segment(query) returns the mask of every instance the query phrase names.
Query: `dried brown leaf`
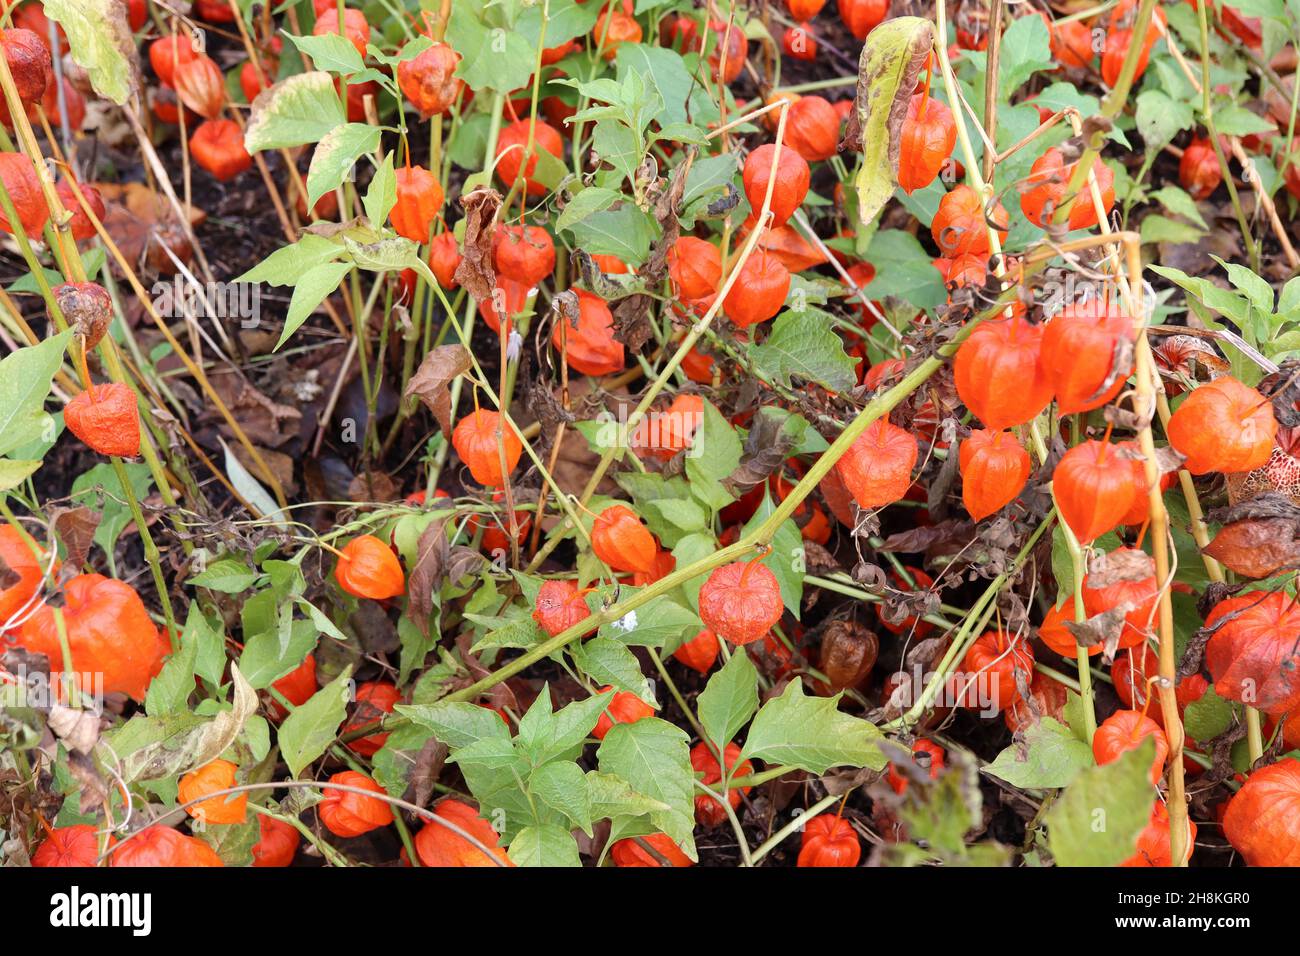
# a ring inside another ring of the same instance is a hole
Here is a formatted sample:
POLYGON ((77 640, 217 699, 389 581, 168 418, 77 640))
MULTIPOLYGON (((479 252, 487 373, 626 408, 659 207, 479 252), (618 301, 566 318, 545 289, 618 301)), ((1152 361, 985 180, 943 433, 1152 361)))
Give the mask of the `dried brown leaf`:
POLYGON ((466 213, 466 227, 461 259, 453 278, 477 300, 484 301, 490 298, 495 288, 496 277, 493 262, 492 241, 497 216, 503 199, 496 190, 486 186, 481 186, 461 197, 461 204, 466 213))
POLYGON ((463 344, 438 346, 427 353, 409 382, 404 395, 417 397, 429 408, 445 435, 449 440, 452 431, 451 416, 450 384, 455 378, 469 370, 471 366, 471 356, 463 344))

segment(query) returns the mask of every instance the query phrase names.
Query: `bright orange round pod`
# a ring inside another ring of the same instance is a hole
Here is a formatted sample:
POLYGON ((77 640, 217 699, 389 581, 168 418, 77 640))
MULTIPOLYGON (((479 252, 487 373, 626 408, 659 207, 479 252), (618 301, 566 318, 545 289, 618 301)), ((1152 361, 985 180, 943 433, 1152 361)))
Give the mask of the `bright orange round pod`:
POLYGON ((695 637, 681 645, 673 654, 674 658, 701 675, 706 674, 716 661, 720 648, 716 633, 706 628, 701 630, 695 637))
POLYGON ((801 97, 789 107, 784 142, 808 163, 827 160, 836 154, 838 148, 840 120, 835 108, 823 97, 810 95, 801 97))
POLYGON ((1296 644, 1300 629, 1300 606, 1284 591, 1276 591, 1264 596, 1257 592, 1248 592, 1220 602, 1207 618, 1207 626, 1217 623, 1231 612, 1237 612, 1237 616, 1224 622, 1212 636, 1206 648, 1205 661, 1219 696, 1253 706, 1273 716, 1279 716, 1300 707, 1300 670, 1297 666, 1296 644))
POLYGON ((199 53, 189 60, 178 62, 174 74, 174 86, 178 97, 184 105, 206 119, 215 119, 220 115, 226 101, 225 79, 219 66, 208 55, 199 53))
POLYGON ((366 534, 352 539, 344 547, 335 569, 335 578, 344 591, 356 597, 378 600, 399 596, 405 592, 405 578, 401 563, 388 544, 375 536, 366 534))
MULTIPOLYGON (((1153 806, 1150 821, 1138 836, 1135 854, 1118 865, 1122 867, 1169 867, 1173 865, 1172 856, 1170 823, 1167 808, 1161 800, 1157 799, 1153 806)), ((1195 822, 1189 820, 1190 830, 1190 843, 1194 844, 1197 828, 1195 822)))
MULTIPOLYGON (((479 848, 454 831, 433 821, 427 821, 414 838, 416 852, 422 866, 438 868, 461 867, 492 867, 498 864, 479 848)), ((515 866, 499 843, 499 835, 490 823, 481 817, 477 809, 459 800, 446 799, 433 808, 434 815, 453 824, 468 833, 489 849, 496 860, 508 867, 515 866)))
MULTIPOLYGON (((316 693, 318 686, 316 675, 316 662, 313 654, 308 654, 300 665, 272 683, 272 688, 282 696, 290 704, 295 707, 302 705, 316 693)), ((274 720, 282 720, 289 711, 277 700, 273 699, 268 702, 268 711, 274 720)))
POLYGON ((535 287, 554 272, 556 263, 554 243, 549 233, 540 226, 498 226, 493 235, 493 260, 497 274, 521 283, 529 287, 535 287))
POLYGON ((736 280, 724 300, 723 310, 729 319, 740 328, 746 328, 772 318, 780 311, 789 293, 790 283, 790 272, 779 259, 763 250, 755 250, 743 265, 736 280))
MULTIPOLYGON (((149 683, 161 668, 170 647, 152 621, 142 600, 129 584, 97 574, 83 574, 75 577, 65 585, 64 621, 75 674, 102 674, 104 693, 125 693, 137 701, 143 700, 149 683)), ((62 660, 61 643, 52 607, 46 606, 29 618, 20 628, 17 643, 32 652, 45 655, 57 671, 62 660)))
POLYGON ((24 610, 40 589, 44 575, 41 554, 17 529, 8 524, 0 524, 0 560, 16 580, 0 589, 0 634, 4 633, 9 620, 24 610))
POLYGON ((606 300, 584 289, 574 289, 578 299, 579 314, 577 324, 566 314, 556 321, 552 334, 552 346, 565 355, 569 366, 579 373, 596 377, 612 374, 623 370, 625 366, 624 345, 614 337, 613 317, 606 300))
POLYGON ((798 21, 806 21, 816 16, 825 5, 826 0, 786 0, 786 6, 792 18, 798 21))
MULTIPOLYGON (((355 837, 393 823, 393 816, 388 802, 348 791, 325 787, 322 791, 322 800, 317 806, 317 814, 322 824, 334 835, 345 838, 355 837)), ((363 774, 350 770, 337 773, 329 777, 329 783, 359 788, 383 795, 385 790, 376 782, 363 774)))
POLYGON ((1137 749, 1145 738, 1152 737, 1156 743, 1156 751, 1150 771, 1150 779, 1153 784, 1158 783, 1169 751, 1167 740, 1159 725, 1139 711, 1131 710, 1121 710, 1115 712, 1098 726, 1094 736, 1092 746, 1094 757, 1099 765, 1104 765, 1119 759, 1124 753, 1137 749))
POLYGON ((362 11, 345 7, 343 17, 343 27, 341 31, 337 6, 331 5, 318 14, 312 33, 317 37, 333 34, 341 34, 352 43, 363 60, 367 54, 366 48, 370 38, 370 26, 362 11))
POLYGON ((721 20, 709 19, 705 32, 701 34, 692 19, 683 17, 678 19, 688 37, 687 49, 697 52, 707 52, 706 57, 714 80, 728 86, 738 78, 744 69, 747 58, 748 43, 745 33, 739 25, 721 20))
POLYGON ((1069 305, 1045 325, 1040 354, 1040 365, 1055 394, 1059 413, 1065 415, 1091 410, 1107 404, 1119 394, 1132 370, 1131 358, 1122 369, 1114 366, 1123 342, 1133 342, 1134 324, 1132 317, 1115 307, 1105 307, 1095 303, 1069 305))
POLYGON ((616 571, 645 573, 652 570, 659 548, 653 536, 633 510, 617 503, 606 508, 594 519, 591 532, 593 551, 600 560, 616 571))
MULTIPOLYGON (((1117 654, 1111 666, 1111 675, 1116 694, 1127 708, 1137 710, 1146 709, 1146 714, 1164 729, 1163 710, 1155 700, 1148 706, 1148 697, 1154 693, 1151 682, 1159 673, 1158 657, 1149 644, 1128 648, 1125 653, 1117 654)), ((1198 673, 1187 676, 1178 681, 1175 690, 1176 702, 1180 716, 1188 705, 1201 699, 1209 689, 1209 682, 1198 673)))
POLYGON ((1216 190, 1222 181, 1222 172, 1212 144, 1207 139, 1196 137, 1185 148, 1179 164, 1179 179, 1181 184, 1195 200, 1204 200, 1216 190))
MULTIPOLYGON (((708 744, 702 742, 695 745, 690 752, 691 768, 698 774, 703 774, 701 783, 712 788, 722 780, 722 768, 708 744)), ((717 826, 727 819, 726 810, 719 801, 706 794, 698 794, 694 800, 696 821, 703 826, 717 826)), ((723 750, 723 758, 729 772, 729 779, 750 775, 754 772, 751 762, 747 760, 737 764, 741 751, 740 747, 730 742, 723 750)), ((742 796, 750 791, 750 787, 739 788, 729 787, 725 797, 733 810, 739 805, 742 796)))
POLYGON ((253 159, 244 146, 243 132, 234 120, 218 119, 205 120, 194 129, 190 141, 190 149, 195 162, 219 181, 228 181, 250 168, 253 159))
MULTIPOLYGON (((355 706, 351 719, 344 725, 344 731, 350 731, 364 726, 393 712, 395 705, 402 699, 401 691, 390 681, 368 681, 357 685, 355 696, 355 706)), ((349 742, 345 745, 354 752, 370 758, 383 747, 389 736, 387 732, 378 732, 349 742)))
POLYGON ((856 867, 861 858, 861 844, 856 832, 848 821, 839 816, 822 814, 805 823, 801 841, 801 847, 797 859, 797 867, 856 867))
POLYGON ((844 24, 858 41, 865 39, 869 32, 889 15, 890 0, 839 0, 837 5, 840 16, 844 24))
POLYGON ((1044 329, 1015 314, 1011 319, 1000 318, 980 323, 959 347, 952 367, 958 395, 970 410, 988 429, 999 430, 1029 422, 1046 408, 1052 397, 1052 388, 1041 366, 1040 359, 1044 329))
POLYGON ((818 44, 815 36, 807 22, 801 22, 796 25, 785 29, 782 34, 781 44, 783 53, 788 57, 807 62, 814 62, 817 57, 818 44))
MULTIPOLYGON (((1065 622, 1073 622, 1075 618, 1073 599, 1067 599, 1061 605, 1049 608, 1039 629, 1039 636, 1050 649, 1070 660, 1076 660, 1078 644, 1071 632, 1065 627, 1065 622)), ((1100 643, 1087 647, 1088 656, 1100 654, 1104 646, 1100 643)))
MULTIPOLYGON (((208 794, 236 786, 237 765, 230 761, 217 759, 181 776, 177 793, 179 803, 186 803, 203 797, 208 794)), ((205 824, 241 824, 246 820, 247 793, 239 793, 222 796, 216 796, 187 808, 186 813, 205 824)))
POLYGON ((660 858, 672 867, 691 867, 693 863, 671 838, 663 833, 656 833, 636 838, 630 838, 617 841, 611 848, 610 854, 617 867, 660 867, 664 865, 660 858), (642 846, 640 840, 652 848, 657 857, 642 846))
POLYGON ((507 475, 514 470, 522 454, 522 441, 509 424, 502 421, 502 441, 505 453, 506 474, 502 473, 496 432, 500 416, 496 412, 480 409, 463 418, 453 430, 452 443, 459 456, 469 469, 475 480, 486 487, 502 487, 507 475))
MULTIPOLYGON (((932 237, 947 259, 964 254, 989 255, 990 249, 984 202, 978 193, 969 185, 961 184, 944 194, 931 225, 932 237)), ((1009 218, 1001 204, 996 202, 990 215, 1001 241, 1005 243, 1009 218)))
POLYGON ((952 154, 956 141, 956 125, 951 111, 948 106, 924 93, 917 93, 910 98, 906 115, 900 132, 897 178, 899 186, 908 194, 926 187, 935 180, 952 154))
MULTIPOLYGON (((942 747, 927 739, 918 738, 911 745, 912 762, 918 768, 927 772, 930 780, 938 779, 945 766, 945 752, 942 747)), ((886 780, 895 793, 901 796, 906 793, 911 781, 895 763, 891 762, 888 767, 886 780)))
POLYGON ((591 613, 585 599, 585 594, 574 581, 565 579, 545 580, 538 592, 532 617, 549 636, 553 637, 587 619, 591 613))
MULTIPOLYGON (((22 153, 0 151, 0 177, 18 215, 20 225, 30 238, 39 238, 49 217, 49 211, 37 173, 31 159, 22 153)), ((4 211, 0 209, 0 231, 13 234, 14 230, 4 211)))
MULTIPOLYGON (((56 192, 64 206, 71 214, 68 225, 74 239, 78 241, 88 240, 97 235, 94 224, 87 212, 81 205, 69 180, 65 178, 60 180, 56 187, 56 192)), ((86 183, 78 183, 77 186, 94 215, 102 224, 106 214, 106 208, 100 191, 86 183)))
POLYGON ((195 47, 191 38, 182 32, 175 35, 166 35, 152 41, 149 46, 148 55, 151 66, 164 85, 175 87, 175 70, 177 65, 191 60, 202 54, 195 47))
POLYGON ((620 10, 607 6, 599 16, 591 33, 593 49, 598 46, 604 59, 612 61, 617 55, 618 49, 623 43, 636 44, 641 42, 643 35, 642 28, 635 18, 620 10))
POLYGON ((1270 402, 1256 390, 1245 385, 1232 376, 1224 375, 1196 388, 1188 395, 1171 417, 1166 430, 1170 444, 1187 459, 1183 466, 1194 475, 1215 471, 1227 473, 1246 472, 1265 466, 1271 457, 1277 431, 1277 424, 1270 402))
POLYGON ((650 413, 638 425, 629 443, 634 452, 643 452, 664 461, 670 460, 676 454, 690 447, 693 437, 703 420, 704 400, 697 394, 679 394, 665 410, 650 413))
POLYGON ((811 174, 807 161, 792 148, 782 148, 777 158, 776 144, 764 144, 751 152, 745 162, 742 176, 745 193, 755 217, 762 208, 769 182, 773 177, 773 164, 777 163, 770 208, 773 215, 772 226, 784 225, 804 201, 810 186, 811 174))
POLYGON ((912 482, 911 473, 918 456, 918 445, 915 436, 882 417, 871 423, 835 465, 841 479, 860 507, 865 510, 882 507, 902 499, 912 482))
POLYGON ((1092 60, 1095 55, 1092 42, 1092 30, 1085 21, 1075 20, 1064 22, 1055 22, 1050 25, 1050 47, 1052 56, 1060 66, 1080 68, 1086 67, 1092 60))
MULTIPOLYGON (((1036 225, 1046 228, 1054 218, 1056 209, 1066 197, 1066 192, 1075 168, 1075 163, 1065 164, 1062 152, 1053 146, 1034 162, 1020 195, 1021 208, 1026 217, 1036 225)), ((1085 179, 1084 188, 1077 194, 1068 218, 1068 230, 1074 230, 1093 227, 1099 222, 1091 191, 1085 179)), ((1113 172, 1099 158, 1093 164, 1093 174, 1101 195, 1103 208, 1108 214, 1114 203, 1113 172)))
POLYGON ((260 839, 252 848, 253 866, 260 868, 281 868, 291 866, 301 841, 300 832, 289 824, 263 814, 258 815, 260 839))
MULTIPOLYGON (((52 828, 47 838, 31 856, 31 866, 40 868, 93 867, 97 865, 99 853, 98 846, 98 835, 94 826, 86 824, 52 828)), ((110 836, 109 845, 116 844, 116 840, 110 836)))
POLYGON ((720 286, 722 275, 722 263, 719 248, 705 240, 690 236, 683 236, 677 240, 668 255, 669 274, 678 295, 685 299, 699 299, 717 292, 720 286))
POLYGON ((436 176, 427 169, 417 166, 396 170, 396 202, 390 213, 390 221, 399 235, 418 243, 429 242, 432 226, 444 202, 444 191, 436 176))
POLYGON ((110 858, 113 867, 223 867, 224 864, 216 852, 205 842, 197 838, 185 835, 164 825, 152 825, 122 842, 119 849, 115 850, 110 858))
POLYGON ((109 456, 134 457, 140 454, 139 419, 136 396, 129 386, 119 382, 112 382, 101 385, 96 385, 78 394, 64 408, 64 419, 69 431, 95 452, 109 456))
POLYGON ((445 113, 460 96, 464 83, 454 75, 462 57, 448 44, 436 42, 413 58, 399 63, 397 69, 397 78, 400 89, 425 119, 445 113))
POLYGON ((736 645, 744 645, 763 638, 780 620, 784 607, 777 578, 766 566, 753 560, 746 562, 735 562, 716 568, 702 586, 699 595, 699 614, 705 625, 718 636, 736 645))
POLYGON ((1053 473, 1053 493, 1061 516, 1081 543, 1088 543, 1120 524, 1138 492, 1130 463, 1118 456, 1110 445, 1091 439, 1068 450, 1058 463, 1053 473))
POLYGON ((959 445, 959 466, 962 479, 962 493, 963 501, 972 518, 978 521, 998 511, 1017 497, 1023 489, 1029 475, 1031 466, 1029 455, 1011 433, 1005 431, 975 430, 959 445))
POLYGON ((1223 818, 1224 835, 1250 866, 1271 867, 1300 867, 1300 761, 1287 757, 1271 765, 1255 770, 1229 802, 1223 818))
POLYGON ((979 710, 990 707, 1001 712, 1012 706, 1020 697, 1016 676, 1019 671, 1028 685, 1034 672, 1034 653, 1028 641, 1022 637, 1014 637, 1001 630, 985 633, 972 644, 965 656, 959 673, 950 678, 950 697, 954 705, 979 710))
MULTIPOLYGON (((597 739, 602 741, 615 724, 629 724, 654 715, 654 708, 635 694, 628 692, 617 692, 601 714, 591 734, 597 739)), ((599 693, 606 693, 614 689, 611 684, 600 688, 599 693)))
POLYGON ((454 274, 463 258, 453 232, 444 232, 434 237, 430 244, 429 264, 440 286, 445 290, 450 290, 459 286, 454 274))
POLYGON ((539 119, 535 122, 534 151, 528 154, 526 167, 524 151, 528 148, 530 120, 523 119, 507 125, 500 131, 496 153, 496 171, 504 186, 510 187, 522 173, 525 179, 527 195, 533 197, 545 196, 549 187, 533 178, 538 160, 537 149, 546 150, 558 159, 563 159, 564 148, 562 136, 554 127, 539 119))
MULTIPOLYGON (((1156 619, 1155 612, 1159 594, 1159 588, 1154 575, 1154 565, 1151 565, 1152 575, 1136 580, 1126 580, 1121 577, 1103 586, 1097 586, 1094 575, 1085 575, 1082 586, 1084 609, 1088 617, 1093 617, 1124 604, 1131 605, 1132 609, 1125 613, 1125 622, 1118 644, 1119 648, 1135 647, 1145 642, 1150 635, 1156 619)), ((1119 548, 1109 554, 1112 562, 1129 557, 1138 557, 1142 553, 1130 548, 1119 548)), ((1132 566, 1141 569, 1148 563, 1140 560, 1132 566)))

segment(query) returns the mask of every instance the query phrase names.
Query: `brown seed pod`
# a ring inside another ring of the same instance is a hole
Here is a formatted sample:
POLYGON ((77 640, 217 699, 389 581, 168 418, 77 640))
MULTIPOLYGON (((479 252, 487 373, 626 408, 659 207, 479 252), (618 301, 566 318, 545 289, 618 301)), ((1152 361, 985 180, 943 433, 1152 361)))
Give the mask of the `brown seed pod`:
POLYGON ((55 300, 70 325, 83 340, 87 349, 93 348, 100 342, 113 318, 113 304, 108 292, 100 285, 90 282, 78 283, 64 283, 52 289, 55 300))

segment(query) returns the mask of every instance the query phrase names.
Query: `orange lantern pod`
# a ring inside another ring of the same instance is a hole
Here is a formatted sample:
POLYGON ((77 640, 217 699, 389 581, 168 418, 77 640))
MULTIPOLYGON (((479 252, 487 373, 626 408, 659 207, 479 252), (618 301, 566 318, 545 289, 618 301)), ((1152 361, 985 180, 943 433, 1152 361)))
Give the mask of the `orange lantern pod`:
POLYGON ((335 578, 344 591, 356 597, 378 600, 399 596, 405 592, 405 578, 400 562, 389 546, 379 538, 368 534, 355 537, 344 546, 335 569, 335 578))
POLYGON ((475 480, 486 487, 502 487, 507 475, 514 470, 522 454, 522 441, 508 422, 501 421, 498 413, 480 409, 463 418, 453 430, 452 443, 457 453, 469 469, 475 480), (502 473, 497 434, 498 424, 501 424, 501 443, 504 447, 506 474, 502 473))
MULTIPOLYGON (((498 865, 483 850, 447 827, 429 820, 415 836, 415 848, 421 864, 426 867, 442 868, 449 867, 488 867, 498 865)), ((472 836, 489 849, 496 860, 508 867, 515 866, 499 843, 499 835, 489 822, 480 817, 478 810, 457 799, 448 799, 439 803, 433 810, 434 815, 455 825, 472 836)))
POLYGON ((1122 368, 1115 368, 1116 357, 1121 353, 1121 343, 1131 343, 1134 338, 1134 322, 1131 316, 1115 308, 1092 303, 1069 305, 1045 325, 1040 354, 1041 368, 1055 394, 1060 416, 1096 409, 1110 402, 1119 394, 1132 370, 1131 358, 1122 368))
MULTIPOLYGON (((321 822, 331 833, 344 838, 356 837, 392 823, 393 815, 387 802, 353 792, 326 787, 322 791, 322 800, 317 806, 317 815, 321 822)), ((329 777, 329 783, 359 788, 382 795, 386 793, 378 783, 363 774, 350 770, 337 773, 329 777)))
POLYGON ((836 867, 845 868, 857 866, 861 855, 861 846, 858 836, 850 823, 841 817, 821 814, 808 821, 804 826, 797 862, 797 867, 836 867))
POLYGON ((113 867, 223 867, 224 863, 215 851, 205 842, 192 836, 188 836, 166 826, 156 824, 140 831, 121 843, 110 858, 113 867))
POLYGON ((1158 784, 1169 750, 1167 740, 1159 725, 1139 711, 1131 710, 1121 710, 1115 712, 1097 727, 1092 743, 1094 758, 1099 765, 1105 765, 1119 759, 1124 753, 1137 749, 1145 738, 1150 737, 1156 741, 1155 754, 1150 771, 1151 784, 1158 784))
POLYGON ((1015 499, 1023 489, 1029 476, 1031 465, 1028 453, 1012 434, 1005 431, 975 430, 959 445, 959 466, 962 479, 962 493, 963 501, 972 518, 977 521, 995 513, 1015 499))
POLYGON ((744 191, 755 216, 762 209, 773 174, 773 163, 777 164, 769 209, 773 215, 772 226, 784 225, 804 201, 810 186, 811 172, 807 161, 793 148, 782 148, 778 158, 776 144, 764 144, 751 152, 745 162, 742 176, 744 191))
POLYGON ((606 301, 599 296, 582 289, 574 289, 578 299, 578 318, 576 323, 566 313, 556 322, 552 334, 552 346, 564 354, 570 367, 583 374, 597 377, 622 371, 625 366, 624 347, 614 336, 613 317, 606 301))
POLYGON ((1186 457, 1185 469, 1197 475, 1215 471, 1227 473, 1246 472, 1265 466, 1272 454, 1277 431, 1277 424, 1270 402, 1256 390, 1245 385, 1232 376, 1222 375, 1192 391, 1170 418, 1166 431, 1170 442, 1176 450, 1186 457))
POLYGON ((586 620, 591 613, 585 599, 585 594, 574 581, 565 579, 545 580, 538 592, 532 617, 549 636, 553 637, 586 620))
POLYGON ((760 639, 778 623, 784 610, 779 584, 773 572, 756 560, 735 562, 715 568, 699 591, 699 614, 705 625, 718 636, 736 645, 744 645, 760 639))
MULTIPOLYGON (((701 782, 709 787, 722 781, 722 768, 709 745, 701 741, 690 750, 690 762, 695 774, 703 774, 701 782)), ((727 813, 721 802, 706 794, 699 794, 694 799, 696 821, 703 826, 716 826, 727 819, 727 813)), ((728 743, 722 752, 731 779, 753 774, 753 767, 749 760, 737 764, 741 751, 735 743, 728 743)), ((742 796, 750 791, 750 787, 739 788, 729 787, 725 797, 733 810, 739 805, 742 796)))
POLYGON ((1008 319, 1001 318, 980 323, 959 347, 954 361, 953 372, 958 395, 974 415, 990 429, 999 430, 1029 422, 1047 407, 1052 397, 1052 388, 1040 364, 1043 327, 1031 324, 1023 317, 1016 315, 1008 319))
POLYGON ((626 572, 647 572, 653 567, 659 548, 653 536, 635 512, 620 503, 606 508, 594 519, 591 532, 592 549, 596 556, 613 570, 626 572))
MULTIPOLYGON (((1020 196, 1021 210, 1033 224, 1046 228, 1053 221, 1056 211, 1066 198, 1066 192, 1075 168, 1075 163, 1066 164, 1061 150, 1053 146, 1034 162, 1020 196)), ((1068 219, 1068 230, 1091 228, 1098 223, 1097 213, 1090 188, 1086 180, 1071 207, 1068 219)), ((1103 209, 1108 214, 1114 203, 1113 172, 1099 159, 1094 159, 1093 175, 1101 195, 1103 209)))
POLYGON ((1068 450, 1058 463, 1053 473, 1053 493, 1062 518, 1081 543, 1088 543, 1117 526, 1128 511, 1138 490, 1134 484, 1133 471, 1128 461, 1121 459, 1107 443, 1090 439, 1068 450))
MULTIPOLYGON (((629 724, 654 715, 654 708, 635 694, 628 692, 617 692, 601 714, 591 734, 597 739, 602 741, 615 724, 629 724)), ((604 694, 614 689, 611 684, 600 688, 599 693, 604 694)))
MULTIPOLYGON (((237 785, 236 772, 239 767, 231 761, 216 759, 182 776, 179 781, 177 795, 179 803, 185 804, 211 793, 231 788, 237 785)), ((186 813, 205 824, 241 824, 246 820, 247 793, 238 793, 220 796, 215 796, 187 808, 186 813)))
POLYGON ((900 132, 897 180, 899 185, 908 195, 931 184, 939 174, 951 156, 956 143, 956 125, 951 111, 947 105, 931 97, 926 92, 914 94, 909 100, 907 113, 900 132))
POLYGON ((1274 764, 1255 770, 1229 802, 1223 818, 1223 834, 1250 866, 1271 867, 1300 867, 1300 761, 1287 757, 1274 764))
POLYGON ((837 462, 836 468, 843 483, 852 494, 859 507, 865 510, 882 507, 902 499, 912 482, 911 473, 918 456, 917 440, 911 433, 889 423, 886 418, 880 418, 870 424, 837 462))

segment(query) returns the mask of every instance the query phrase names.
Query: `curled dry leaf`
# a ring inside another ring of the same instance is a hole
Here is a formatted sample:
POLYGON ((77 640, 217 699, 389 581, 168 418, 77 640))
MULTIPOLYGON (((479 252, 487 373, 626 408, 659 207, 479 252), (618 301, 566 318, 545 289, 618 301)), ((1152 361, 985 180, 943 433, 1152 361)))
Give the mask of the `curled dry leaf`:
POLYGON ((466 228, 461 260, 454 273, 454 280, 479 301, 490 299, 495 288, 496 277, 493 262, 493 236, 497 215, 503 199, 496 190, 484 185, 461 197, 460 202, 466 213, 466 228))
POLYGON ((442 345, 433 349, 425 356, 406 387, 405 396, 417 396, 429 409, 437 421, 445 436, 450 436, 452 431, 451 416, 450 383, 458 376, 468 371, 471 365, 469 352, 464 345, 442 345))
POLYGON ((101 515, 84 506, 76 506, 65 508, 51 509, 52 522, 57 535, 66 550, 65 569, 70 567, 73 574, 86 563, 88 554, 101 519, 101 515))
POLYGON ((1124 628, 1126 615, 1135 608, 1133 604, 1126 602, 1121 602, 1111 609, 1080 622, 1067 620, 1062 623, 1075 639, 1078 645, 1086 648, 1101 644, 1104 648, 1104 657, 1108 661, 1113 659, 1124 628))
POLYGON ((1224 525, 1203 551, 1237 574, 1253 579, 1266 578, 1300 566, 1300 525, 1292 518, 1275 517, 1271 518, 1250 518, 1224 525))
POLYGON ((1087 585, 1093 588, 1105 588, 1121 582, 1143 582, 1155 577, 1155 568, 1153 559, 1144 552, 1134 548, 1121 548, 1109 553, 1096 551, 1090 561, 1088 569, 1087 585))
POLYGON ((99 717, 91 711, 71 708, 56 702, 51 707, 47 719, 48 727, 71 750, 84 755, 89 755, 94 749, 99 740, 99 717))

